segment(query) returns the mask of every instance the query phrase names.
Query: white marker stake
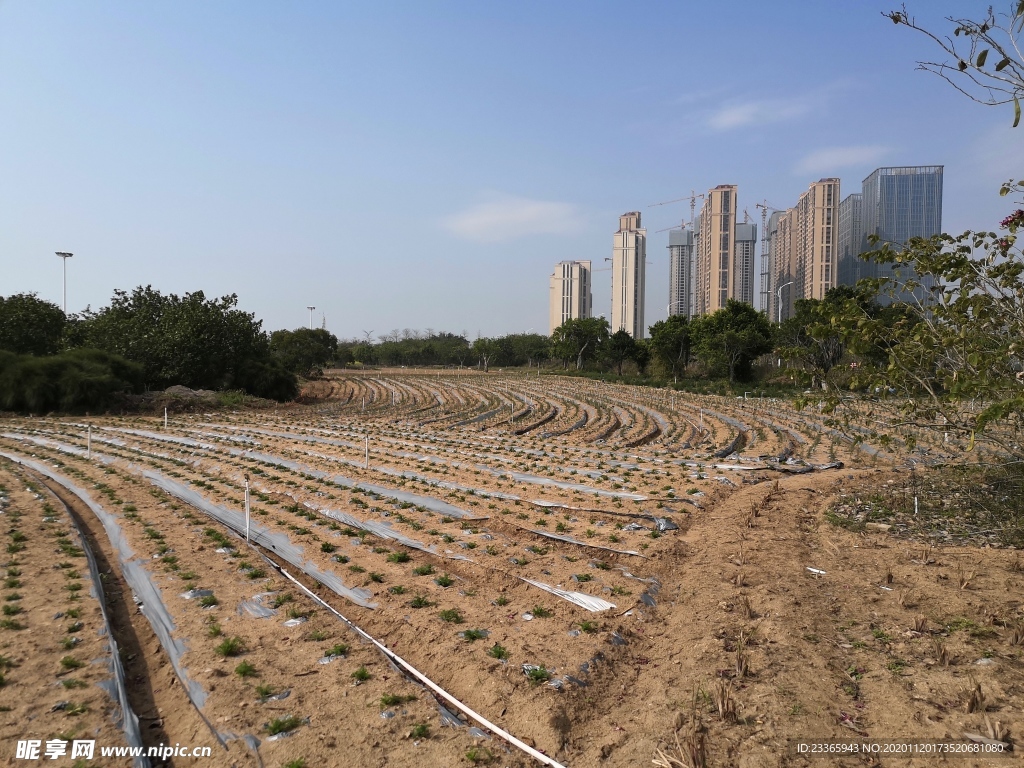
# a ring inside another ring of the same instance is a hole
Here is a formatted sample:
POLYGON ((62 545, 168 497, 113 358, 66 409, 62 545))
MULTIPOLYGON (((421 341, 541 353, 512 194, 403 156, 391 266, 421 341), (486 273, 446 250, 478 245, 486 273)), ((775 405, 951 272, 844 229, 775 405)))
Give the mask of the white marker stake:
POLYGON ((165 406, 164 411, 164 429, 167 429, 168 425, 168 416, 167 409, 165 406))
POLYGON ((365 437, 365 457, 364 461, 365 465, 365 469, 369 469, 369 460, 368 443, 369 439, 367 434, 365 437))
POLYGON ((249 477, 247 473, 244 477, 245 483, 245 492, 244 496, 245 508, 245 536, 247 543, 250 541, 250 500, 249 477))
POLYGON ((88 425, 87 446, 87 460, 91 460, 91 425, 92 424, 88 425))

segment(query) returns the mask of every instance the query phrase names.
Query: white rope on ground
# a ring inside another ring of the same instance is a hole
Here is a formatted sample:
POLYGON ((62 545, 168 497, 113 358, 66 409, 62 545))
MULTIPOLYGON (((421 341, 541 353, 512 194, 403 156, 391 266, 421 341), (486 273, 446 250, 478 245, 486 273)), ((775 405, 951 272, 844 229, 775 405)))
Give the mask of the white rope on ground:
POLYGON ((567 767, 525 743, 474 711, 432 681, 414 667, 324 601, 284 569, 274 565, 278 570, 314 601, 335 615, 359 635, 371 643, 390 661, 456 708, 488 730, 542 763, 553 768, 567 768, 567 767))

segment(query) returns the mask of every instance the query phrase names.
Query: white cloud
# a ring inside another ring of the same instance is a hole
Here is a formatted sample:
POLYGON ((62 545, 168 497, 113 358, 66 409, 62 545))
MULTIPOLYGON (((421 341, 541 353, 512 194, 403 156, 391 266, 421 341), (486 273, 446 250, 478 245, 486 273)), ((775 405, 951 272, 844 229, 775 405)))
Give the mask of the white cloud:
POLYGON ((710 114, 706 123, 713 129, 719 131, 726 131, 750 125, 780 122, 796 119, 808 113, 811 107, 811 100, 803 98, 790 99, 732 101, 722 106, 710 114))
POLYGON ((510 240, 525 236, 539 234, 556 234, 578 231, 581 227, 581 216, 577 206, 567 203, 504 196, 495 200, 478 204, 445 218, 442 223, 447 230, 460 237, 471 241, 491 243, 510 240))
POLYGON ((853 145, 821 148, 806 155, 799 161, 794 169, 794 173, 801 174, 829 174, 846 167, 862 165, 871 165, 880 161, 882 157, 889 153, 889 148, 881 145, 853 145))

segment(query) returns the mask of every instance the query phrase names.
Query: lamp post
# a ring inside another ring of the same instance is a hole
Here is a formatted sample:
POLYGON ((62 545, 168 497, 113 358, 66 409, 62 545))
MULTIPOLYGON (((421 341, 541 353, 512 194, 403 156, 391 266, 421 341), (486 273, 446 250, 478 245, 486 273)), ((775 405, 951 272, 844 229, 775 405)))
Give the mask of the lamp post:
POLYGON ((777 307, 778 323, 781 324, 781 316, 782 312, 781 301, 781 296, 782 290, 792 284, 796 281, 790 281, 778 287, 777 292, 777 307))
POLYGON ((309 329, 312 330, 313 328, 312 324, 313 320, 313 311, 317 307, 313 306, 307 306, 307 308, 310 312, 309 329))
MULTIPOLYGON (((777 290, 777 309, 778 323, 781 327, 781 316, 782 312, 781 301, 781 294, 782 290, 795 282, 796 281, 790 281, 780 286, 777 290)), ((781 368, 781 356, 778 360, 777 368, 781 368)))
POLYGON ((677 300, 670 303, 666 308, 667 316, 671 317, 671 311, 672 307, 678 304, 685 304, 685 300, 677 300))
POLYGON ((67 259, 72 257, 74 255, 69 252, 56 252, 56 255, 62 259, 63 263, 63 310, 66 316, 67 313, 66 292, 66 265, 67 259))

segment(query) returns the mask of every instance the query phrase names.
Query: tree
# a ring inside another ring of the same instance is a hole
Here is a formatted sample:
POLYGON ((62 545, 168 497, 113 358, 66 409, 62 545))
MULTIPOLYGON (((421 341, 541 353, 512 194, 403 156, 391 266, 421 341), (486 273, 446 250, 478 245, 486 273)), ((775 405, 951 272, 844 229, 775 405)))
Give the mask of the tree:
POLYGON ((729 298, 725 307, 694 322, 693 334, 698 354, 711 371, 727 371, 730 383, 751 378, 753 359, 772 350, 773 328, 767 318, 748 304, 729 298))
POLYGON ((494 340, 482 337, 475 340, 472 346, 472 353, 477 356, 480 366, 485 374, 489 369, 489 364, 492 357, 499 351, 498 346, 494 340))
POLYGON ((823 385, 831 370, 841 363, 846 351, 845 344, 834 320, 837 313, 841 312, 847 300, 857 302, 868 314, 877 315, 882 309, 873 299, 849 286, 838 286, 829 290, 823 299, 797 299, 794 316, 784 321, 778 332, 777 351, 781 357, 801 363, 810 374, 812 386, 823 385))
POLYGON ((143 368, 143 380, 148 388, 163 388, 174 384, 207 389, 240 388, 258 396, 266 396, 266 392, 282 393, 295 387, 294 377, 271 357, 268 338, 253 315, 237 309, 237 295, 233 294, 210 301, 201 290, 180 297, 174 294, 164 295, 150 287, 139 286, 130 293, 117 289, 109 306, 97 312, 84 312, 77 330, 85 345, 108 351, 140 364, 143 368))
POLYGON ((338 353, 338 339, 325 329, 316 329, 300 328, 293 331, 281 330, 272 333, 270 339, 270 352, 280 360, 287 370, 300 375, 308 376, 327 365, 338 353))
POLYGON ((6 298, 0 296, 0 350, 6 350, 16 354, 49 355, 55 354, 61 349, 66 320, 64 312, 54 304, 40 299, 33 293, 12 295, 6 298))
POLYGON ((908 14, 905 4, 901 9, 882 13, 896 24, 918 31, 934 41, 948 58, 944 61, 918 61, 918 68, 941 77, 962 93, 978 103, 991 106, 1013 103, 1015 115, 1013 126, 1018 127, 1021 117, 1020 99, 1024 96, 1024 61, 1022 57, 1019 37, 1024 28, 1024 0, 1012 0, 1008 12, 996 14, 990 5, 985 16, 979 20, 951 17, 946 20, 953 25, 952 37, 935 33, 921 26, 908 14))
POLYGON ((568 368, 568 360, 575 359, 577 371, 582 369, 585 361, 596 356, 598 348, 609 336, 609 324, 605 318, 578 318, 567 320, 553 332, 551 339, 554 354, 563 361, 563 367, 568 368))
POLYGON ((622 366, 625 360, 634 358, 636 354, 637 342, 627 331, 621 329, 610 336, 602 345, 602 355, 611 365, 615 366, 618 375, 622 376, 622 366))
POLYGON ((853 350, 875 347, 884 351, 883 365, 865 367, 859 376, 861 385, 901 395, 878 402, 875 416, 892 428, 903 422, 942 432, 957 432, 970 437, 970 445, 987 440, 1004 454, 1021 458, 1020 435, 1024 425, 1024 255, 1017 245, 1017 230, 1024 225, 1024 211, 1017 211, 1001 223, 1007 234, 968 232, 955 237, 944 234, 925 239, 912 239, 904 249, 887 246, 869 255, 873 260, 909 269, 913 277, 905 281, 886 278, 864 281, 866 290, 883 290, 892 295, 917 287, 919 283, 934 282, 930 300, 904 304, 902 318, 872 316, 850 301, 840 319, 848 341, 853 350))
POLYGON ((686 368, 689 362, 691 348, 690 327, 688 319, 681 315, 672 315, 667 320, 654 323, 649 329, 650 337, 650 351, 653 356, 673 377, 675 383, 678 379, 678 374, 686 368))

